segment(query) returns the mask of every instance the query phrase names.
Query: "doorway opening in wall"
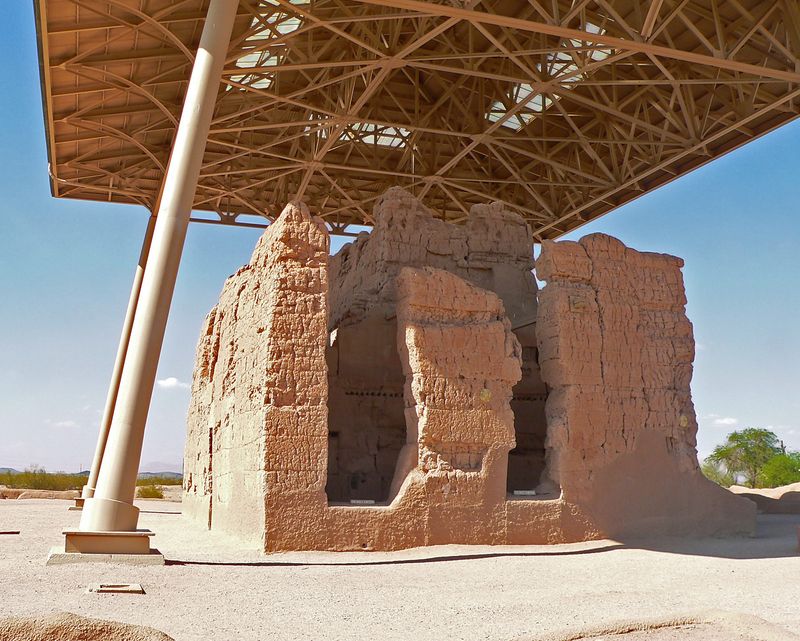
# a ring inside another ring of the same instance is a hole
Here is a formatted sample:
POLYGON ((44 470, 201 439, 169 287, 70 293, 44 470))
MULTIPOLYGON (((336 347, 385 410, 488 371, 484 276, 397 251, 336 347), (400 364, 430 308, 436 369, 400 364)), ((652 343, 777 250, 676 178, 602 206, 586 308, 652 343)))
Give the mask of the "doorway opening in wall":
POLYGON ((398 456, 406 441, 406 430, 403 393, 404 377, 396 345, 396 319, 387 320, 382 315, 370 316, 351 324, 343 324, 331 332, 328 349, 328 475, 326 489, 328 503, 357 505, 384 504, 388 502, 398 456))
POLYGON ((513 389, 511 405, 514 415, 514 422, 516 447, 509 452, 507 480, 507 491, 509 498, 525 499, 538 498, 554 498, 555 488, 546 475, 546 449, 547 423, 545 411, 548 390, 541 378, 538 362, 538 351, 536 347, 535 322, 513 329, 522 347, 522 378, 513 389))

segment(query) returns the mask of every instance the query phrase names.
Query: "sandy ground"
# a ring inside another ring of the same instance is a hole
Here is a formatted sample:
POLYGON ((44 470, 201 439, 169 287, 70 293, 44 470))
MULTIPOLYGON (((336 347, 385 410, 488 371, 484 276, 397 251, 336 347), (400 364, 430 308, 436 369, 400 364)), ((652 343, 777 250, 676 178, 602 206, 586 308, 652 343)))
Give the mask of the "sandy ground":
POLYGON ((60 529, 77 525, 80 513, 67 511, 68 501, 0 500, 0 531, 21 530, 21 535, 0 535, 0 616, 41 614, 62 611, 151 626, 181 641, 331 639, 409 640, 416 639, 510 640, 635 620, 678 617, 710 609, 756 615, 787 630, 800 632, 800 556, 797 552, 797 532, 800 516, 766 515, 759 517, 759 535, 754 539, 659 540, 620 543, 611 541, 566 546, 494 547, 447 546, 392 553, 298 553, 264 556, 192 526, 179 515, 180 504, 164 501, 140 501, 140 526, 156 531, 155 544, 169 561, 163 568, 91 564, 44 567, 47 550, 62 540, 60 529), (85 593, 87 585, 100 582, 142 583, 147 595, 102 595, 85 593))

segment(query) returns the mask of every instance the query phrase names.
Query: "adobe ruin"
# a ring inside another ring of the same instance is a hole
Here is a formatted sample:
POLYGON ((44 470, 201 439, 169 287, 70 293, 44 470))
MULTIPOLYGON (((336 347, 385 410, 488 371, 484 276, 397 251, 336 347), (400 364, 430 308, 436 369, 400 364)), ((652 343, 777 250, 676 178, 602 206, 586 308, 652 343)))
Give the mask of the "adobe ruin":
POLYGON ((232 534, 265 550, 388 550, 435 544, 537 544, 656 534, 753 533, 755 507, 706 480, 698 469, 695 445, 697 425, 689 389, 694 351, 692 328, 686 316, 680 258, 636 251, 606 235, 594 234, 576 242, 544 242, 534 270, 546 286, 539 292, 533 272, 533 238, 525 221, 498 204, 474 206, 461 226, 439 220, 409 193, 395 187, 375 203, 374 228, 330 258, 328 232, 301 202, 290 204, 259 240, 250 262, 226 282, 218 305, 210 312, 198 347, 186 444, 184 513, 205 527, 232 534))

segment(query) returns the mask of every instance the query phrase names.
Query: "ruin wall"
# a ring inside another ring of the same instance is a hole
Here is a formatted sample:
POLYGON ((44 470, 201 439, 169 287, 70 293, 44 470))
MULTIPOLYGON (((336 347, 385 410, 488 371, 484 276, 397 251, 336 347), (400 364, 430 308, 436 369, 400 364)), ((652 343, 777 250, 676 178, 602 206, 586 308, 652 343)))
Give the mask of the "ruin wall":
MULTIPOLYGON (((265 550, 387 550, 446 543, 503 544, 563 543, 613 536, 622 540, 644 534, 752 532, 755 506, 709 483, 698 472, 695 447, 696 422, 689 392, 693 346, 691 326, 686 318, 680 259, 632 251, 608 236, 593 235, 579 242, 545 242, 536 270, 547 284, 540 293, 534 340, 547 386, 547 475, 538 495, 521 498, 509 493, 510 457, 520 433, 513 397, 524 376, 524 343, 515 331, 499 295, 441 268, 401 266, 371 300, 386 300, 389 318, 345 313, 337 329, 377 322, 375 345, 383 346, 388 326, 401 384, 402 439, 391 472, 388 500, 371 505, 334 501, 326 494, 332 425, 328 418, 332 347, 339 339, 330 333, 328 292, 351 290, 328 282, 326 232, 303 205, 290 205, 259 241, 251 263, 226 282, 219 304, 209 316, 198 347, 186 446, 185 513, 203 526, 237 536, 243 543, 265 550)), ((374 275, 374 261, 350 263, 348 278, 365 281, 374 275)), ((370 238, 377 256, 387 235, 370 238)), ((349 300, 370 300, 356 287, 349 300)))
POLYGON ((327 492, 333 502, 376 499, 380 502, 393 497, 392 476, 406 436, 403 397, 404 376, 394 340, 397 330, 397 278, 402 268, 427 266, 443 270, 500 296, 522 349, 522 379, 515 388, 512 403, 519 439, 510 461, 509 488, 534 490, 544 469, 545 403, 546 390, 538 371, 535 332, 537 284, 533 275, 532 234, 525 221, 499 203, 473 206, 462 226, 440 220, 408 191, 392 187, 375 204, 373 213, 375 224, 371 234, 362 234, 330 259, 330 347, 328 352, 330 428, 327 492))
POLYGON ((500 203, 473 206, 462 225, 452 224, 438 218, 410 193, 400 188, 391 188, 376 202, 373 213, 375 224, 370 234, 362 234, 352 243, 344 246, 330 261, 330 329, 358 321, 368 315, 381 312, 392 314, 396 303, 396 278, 403 267, 432 267, 445 270, 484 289, 495 292, 502 300, 513 327, 536 320, 536 282, 531 272, 533 265, 533 238, 530 228, 520 216, 508 210, 500 203))
POLYGON ((594 233, 576 242, 545 241, 535 271, 547 283, 540 293, 537 332, 542 375, 550 390, 546 406, 548 427, 547 450, 550 477, 560 486, 565 501, 584 507, 598 527, 608 536, 628 536, 655 532, 705 534, 727 531, 750 533, 755 525, 752 506, 704 478, 699 469, 696 450, 697 422, 690 391, 694 353, 693 327, 686 315, 681 259, 668 255, 634 251, 615 238, 594 233))
POLYGON ((262 548, 278 511, 268 506, 297 503, 299 495, 323 505, 326 472, 327 396, 325 356, 327 317, 327 274, 328 236, 322 223, 312 219, 304 204, 290 204, 259 240, 249 264, 226 281, 219 304, 209 313, 198 347, 188 422, 184 476, 184 513, 207 526, 239 536, 262 548))

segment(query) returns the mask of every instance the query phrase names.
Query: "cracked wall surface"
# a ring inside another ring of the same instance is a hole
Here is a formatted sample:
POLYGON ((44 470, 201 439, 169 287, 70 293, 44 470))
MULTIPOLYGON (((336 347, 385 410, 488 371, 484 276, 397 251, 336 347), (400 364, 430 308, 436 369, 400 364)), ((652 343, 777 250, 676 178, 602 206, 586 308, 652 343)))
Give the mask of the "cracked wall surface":
POLYGON ((405 421, 402 402, 404 378, 394 339, 396 333, 397 277, 404 267, 433 267, 447 271, 479 287, 496 293, 502 300, 515 334, 522 345, 522 375, 512 399, 518 443, 509 460, 509 485, 519 489, 535 489, 544 468, 545 412, 546 389, 539 374, 535 334, 537 284, 532 272, 532 234, 525 221, 516 214, 506 211, 500 203, 474 206, 462 226, 440 220, 407 191, 393 187, 374 206, 374 229, 345 247, 330 260, 330 315, 331 345, 329 349, 329 420, 330 424, 328 494, 332 502, 347 502, 352 499, 385 500, 390 497, 394 468, 405 438, 405 421))
POLYGON ((593 234, 575 242, 545 241, 536 266, 537 276, 548 283, 539 294, 538 338, 542 376, 551 389, 547 400, 548 458, 551 478, 560 484, 565 501, 585 507, 600 530, 611 536, 653 533, 682 533, 753 532, 754 507, 704 478, 699 469, 696 451, 697 422, 690 392, 694 346, 692 326, 685 313, 686 301, 681 270, 683 260, 669 255, 638 252, 606 234, 593 234))
POLYGON ((302 204, 291 204, 260 239, 250 264, 229 279, 207 321, 198 346, 186 445, 184 513, 204 526, 233 535, 264 550, 386 550, 446 543, 517 544, 555 543, 644 534, 750 532, 754 524, 754 507, 706 481, 698 471, 695 447, 696 422, 689 392, 693 354, 692 328, 685 315, 680 259, 636 252, 607 236, 592 235, 579 242, 546 242, 535 267, 546 285, 538 295, 531 271, 531 239, 526 227, 497 205, 475 209, 463 228, 439 221, 406 192, 392 189, 375 207, 376 229, 329 260, 327 232, 302 204), (536 483, 536 496, 516 497, 511 493, 514 453, 525 434, 518 402, 526 382, 546 400, 547 466, 536 458, 518 457, 526 489, 536 483), (378 495, 375 505, 349 503, 378 495), (355 488, 352 479, 370 479, 355 488))
POLYGON ((278 504, 324 503, 327 427, 327 395, 325 357, 327 314, 327 269, 328 237, 323 225, 312 218, 303 204, 290 204, 259 240, 250 262, 226 282, 218 305, 209 313, 198 347, 189 414, 184 473, 184 513, 209 526, 262 544, 275 524, 278 504))

